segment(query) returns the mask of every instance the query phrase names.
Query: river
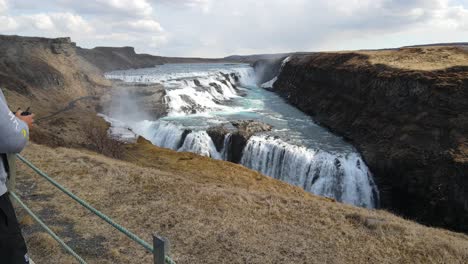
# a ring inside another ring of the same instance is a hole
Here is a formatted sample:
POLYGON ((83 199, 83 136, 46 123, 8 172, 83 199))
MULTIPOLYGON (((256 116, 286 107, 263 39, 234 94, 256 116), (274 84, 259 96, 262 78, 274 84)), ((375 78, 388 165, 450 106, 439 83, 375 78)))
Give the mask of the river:
POLYGON ((227 159, 230 146, 230 134, 226 135, 223 149, 218 151, 206 130, 211 127, 237 120, 256 120, 269 124, 273 127, 272 131, 256 134, 249 139, 242 153, 241 164, 271 177, 299 186, 312 193, 336 199, 341 202, 363 207, 374 208, 378 206, 378 192, 371 173, 360 155, 352 145, 315 123, 313 119, 287 103, 281 97, 259 86, 253 68, 246 64, 166 64, 152 68, 109 72, 105 76, 110 79, 117 79, 133 83, 161 83, 166 91, 165 101, 168 108, 167 116, 154 120, 120 120, 133 131, 149 140, 155 145, 181 151, 188 151, 218 159, 227 159))

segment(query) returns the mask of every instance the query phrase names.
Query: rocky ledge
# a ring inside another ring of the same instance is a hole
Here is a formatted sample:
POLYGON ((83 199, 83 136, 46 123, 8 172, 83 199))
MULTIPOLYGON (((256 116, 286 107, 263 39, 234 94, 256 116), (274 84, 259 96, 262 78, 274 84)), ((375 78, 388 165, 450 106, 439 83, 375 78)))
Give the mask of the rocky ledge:
POLYGON ((257 133, 270 131, 272 128, 272 126, 268 124, 252 120, 242 120, 238 121, 232 121, 229 123, 214 127, 209 128, 207 131, 208 134, 212 139, 218 151, 221 152, 225 146, 225 139, 227 134, 231 133, 230 141, 228 143, 229 150, 227 160, 235 163, 239 163, 242 156, 242 152, 248 141, 253 135, 257 133))

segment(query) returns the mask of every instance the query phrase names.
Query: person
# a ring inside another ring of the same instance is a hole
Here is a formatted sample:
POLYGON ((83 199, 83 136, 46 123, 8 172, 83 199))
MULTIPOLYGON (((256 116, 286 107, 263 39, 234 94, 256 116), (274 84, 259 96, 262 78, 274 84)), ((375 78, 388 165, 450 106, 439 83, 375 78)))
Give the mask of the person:
POLYGON ((16 215, 8 194, 6 183, 9 169, 8 162, 6 158, 6 154, 12 154, 21 152, 26 145, 29 138, 29 129, 32 128, 34 114, 23 115, 19 109, 15 114, 11 112, 1 89, 0 90, 0 154, 2 157, 0 160, 0 263, 5 264, 16 264, 29 263, 26 244, 22 235, 16 215))

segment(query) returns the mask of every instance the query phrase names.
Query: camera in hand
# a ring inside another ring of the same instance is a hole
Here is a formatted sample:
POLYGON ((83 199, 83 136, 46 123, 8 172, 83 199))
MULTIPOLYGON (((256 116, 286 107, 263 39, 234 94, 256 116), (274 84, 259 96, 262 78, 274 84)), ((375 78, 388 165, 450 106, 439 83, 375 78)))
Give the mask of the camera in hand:
MULTIPOLYGON (((30 111, 30 107, 28 107, 25 111, 21 113, 21 116, 27 116, 32 114, 30 111)), ((18 108, 17 111, 14 112, 12 113, 16 115, 17 112, 18 111, 22 108, 18 108)))

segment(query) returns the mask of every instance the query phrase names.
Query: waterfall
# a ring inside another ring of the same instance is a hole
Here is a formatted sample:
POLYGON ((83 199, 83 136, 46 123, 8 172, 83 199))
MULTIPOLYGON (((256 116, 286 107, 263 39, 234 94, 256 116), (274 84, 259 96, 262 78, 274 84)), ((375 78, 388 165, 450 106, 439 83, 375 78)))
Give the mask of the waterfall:
POLYGON ((228 70, 213 70, 205 72, 186 72, 174 73, 141 75, 130 71, 117 71, 108 73, 104 76, 109 79, 118 79, 126 82, 147 83, 159 83, 163 84, 166 91, 165 101, 168 106, 169 112, 168 116, 184 116, 188 114, 197 114, 215 111, 221 111, 232 110, 232 108, 222 103, 238 97, 240 97, 236 85, 249 86, 255 85, 255 73, 253 69, 246 67, 228 70))
POLYGON ((193 133, 188 134, 181 148, 178 149, 178 151, 183 151, 197 153, 204 156, 210 157, 216 159, 221 159, 221 154, 219 154, 210 136, 204 131, 191 132, 193 133))
POLYGON ((145 120, 131 125, 132 130, 136 133, 142 136, 150 141, 155 145, 162 147, 176 150, 181 143, 181 139, 184 132, 184 130, 177 126, 171 123, 162 121, 151 121, 145 120))
POLYGON ((232 135, 233 134, 229 133, 227 135, 226 133, 223 144, 223 148, 221 152, 221 158, 224 160, 230 160, 230 154, 231 146, 230 148, 232 135))
POLYGON ((282 62, 280 69, 278 73, 278 76, 276 76, 272 79, 271 80, 264 83, 260 85, 261 88, 270 89, 272 89, 274 85, 277 80, 279 75, 287 63, 291 60, 291 56, 287 56, 282 62))
POLYGON ((291 145, 279 139, 268 136, 252 136, 248 142, 244 150, 241 162, 245 166, 258 171, 275 178, 301 187, 315 194, 329 197, 345 203, 371 208, 375 207, 378 202, 378 194, 372 179, 372 175, 358 153, 340 154, 333 154, 322 151, 316 151, 301 147, 291 145))
MULTIPOLYGON (((330 197, 342 202, 358 206, 372 208, 378 206, 379 194, 368 167, 354 148, 328 132, 322 130, 305 114, 292 108, 283 101, 257 86, 255 72, 249 65, 235 66, 220 64, 169 64, 153 68, 112 72, 106 74, 106 78, 122 80, 126 82, 159 83, 164 87, 166 94, 164 98, 168 108, 169 117, 153 121, 123 120, 109 119, 112 125, 110 133, 120 138, 135 139, 135 134, 143 136, 155 145, 178 151, 186 151, 217 159, 232 161, 234 151, 237 162, 241 146, 243 148, 240 164, 264 174, 300 187, 315 194, 330 197), (216 144, 205 130, 218 124, 227 124, 233 120, 265 120, 276 128, 267 135, 253 135, 244 146, 233 145, 239 140, 230 133, 225 134, 223 142, 216 136, 216 144), (310 148, 285 142, 279 137, 290 139, 308 146, 318 146, 310 148), (218 152, 216 145, 223 143, 222 148, 218 152)), ((261 86, 265 88, 272 87, 277 79, 276 77, 261 86)), ((287 57, 282 61, 281 70, 287 64, 291 57, 287 57)))
POLYGON ((130 126, 131 130, 147 139, 157 146, 171 149, 182 152, 191 152, 216 159, 222 159, 222 155, 217 150, 210 136, 204 131, 193 131, 187 130, 168 122, 159 120, 157 121, 145 121, 135 123, 130 126))

